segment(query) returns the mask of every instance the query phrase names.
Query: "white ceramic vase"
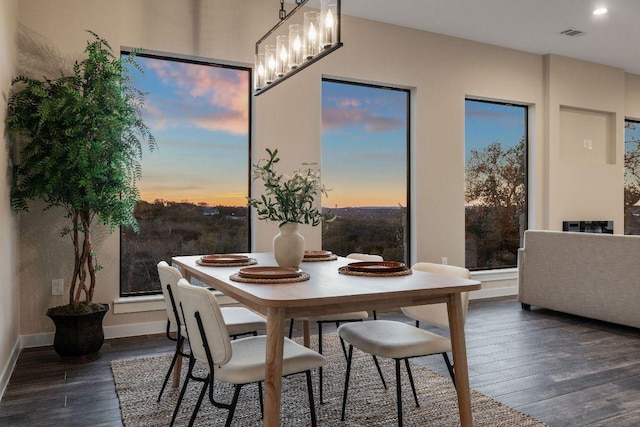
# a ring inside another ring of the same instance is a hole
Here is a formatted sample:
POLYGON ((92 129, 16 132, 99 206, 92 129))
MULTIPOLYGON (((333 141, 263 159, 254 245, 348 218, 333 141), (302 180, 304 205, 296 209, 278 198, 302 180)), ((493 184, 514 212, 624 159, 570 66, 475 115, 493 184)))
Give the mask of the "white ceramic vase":
POLYGON ((273 251, 277 264, 281 267, 298 267, 304 256, 304 248, 305 244, 304 237, 298 232, 299 228, 299 223, 286 223, 280 226, 280 232, 273 238, 273 251))

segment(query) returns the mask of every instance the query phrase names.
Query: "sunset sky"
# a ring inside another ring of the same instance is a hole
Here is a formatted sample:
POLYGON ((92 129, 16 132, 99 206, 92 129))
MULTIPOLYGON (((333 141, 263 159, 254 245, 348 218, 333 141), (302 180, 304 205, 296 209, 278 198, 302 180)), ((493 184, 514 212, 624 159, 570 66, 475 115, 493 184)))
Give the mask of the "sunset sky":
MULTIPOLYGON (((248 186, 248 109, 249 75, 247 71, 138 56, 137 60, 145 74, 134 73, 134 85, 147 94, 144 109, 145 120, 157 141, 159 149, 153 152, 144 151, 142 162, 143 177, 138 185, 142 200, 151 202, 158 199, 215 205, 245 206, 248 186)), ((331 190, 322 203, 326 207, 395 206, 406 204, 407 132, 407 92, 324 80, 322 96, 322 181, 331 190)), ((466 101, 466 155, 468 159, 470 148, 484 146, 496 140, 508 145, 515 144, 524 133, 523 120, 524 108, 466 101), (501 132, 496 135, 496 124, 501 132)))
POLYGON ((406 206, 407 152, 407 106, 408 94, 404 91, 384 89, 366 86, 324 81, 322 88, 323 123, 322 146, 322 181, 331 190, 327 199, 323 201, 323 206, 332 207, 389 206, 406 206))
POLYGON ((159 199, 174 201, 204 202, 214 205, 240 206, 246 204, 248 147, 248 95, 249 76, 247 71, 185 63, 137 56, 137 60, 144 70, 144 74, 135 73, 134 86, 147 93, 144 111, 145 120, 157 141, 159 149, 151 153, 144 151, 142 163, 143 176, 138 186, 143 200, 148 201, 159 199))

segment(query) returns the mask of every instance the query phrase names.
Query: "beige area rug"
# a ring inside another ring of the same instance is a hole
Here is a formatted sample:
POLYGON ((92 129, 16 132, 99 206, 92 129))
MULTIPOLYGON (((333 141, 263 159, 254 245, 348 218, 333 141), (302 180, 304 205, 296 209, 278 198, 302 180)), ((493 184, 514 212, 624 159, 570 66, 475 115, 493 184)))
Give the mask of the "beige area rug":
MULTIPOLYGON (((341 423, 340 418, 346 363, 336 333, 324 336, 324 353, 330 362, 324 368, 324 404, 319 404, 317 371, 313 373, 314 388, 318 425, 323 426, 397 426, 397 419, 394 364, 391 360, 380 360, 389 389, 384 390, 371 357, 355 349, 349 392, 346 420, 341 423)), ((112 361, 112 370, 121 409, 123 424, 128 427, 168 426, 180 391, 168 385, 160 403, 156 402, 157 396, 171 359, 171 354, 159 356, 112 361)), ((408 426, 458 426, 459 420, 456 393, 450 379, 412 362, 412 371, 418 392, 420 408, 415 405, 403 363, 401 370, 403 381, 402 387, 404 423, 408 426)), ((546 424, 500 403, 472 389, 471 394, 474 426, 498 427, 531 426, 542 427, 546 424)), ((301 374, 283 378, 281 426, 299 426, 310 425, 305 375, 301 374)), ((253 384, 243 387, 232 426, 258 426, 262 424, 259 407, 257 386, 253 384)), ((199 426, 223 426, 227 416, 227 411, 213 406, 205 397, 195 424, 199 426)), ((184 426, 188 424, 201 384, 191 381, 175 425, 184 426)), ((230 402, 233 387, 218 382, 215 395, 225 402, 230 402)), ((317 348, 316 342, 312 336, 312 348, 317 348)), ((183 367, 183 376, 186 371, 186 362, 183 367)))

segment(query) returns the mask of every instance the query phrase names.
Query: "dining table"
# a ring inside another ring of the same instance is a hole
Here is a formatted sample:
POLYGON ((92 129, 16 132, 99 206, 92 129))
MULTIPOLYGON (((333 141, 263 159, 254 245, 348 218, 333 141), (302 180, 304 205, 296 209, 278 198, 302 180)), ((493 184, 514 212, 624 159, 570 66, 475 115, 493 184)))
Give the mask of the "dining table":
MULTIPOLYGON (((351 311, 397 309, 401 307, 439 303, 447 303, 453 357, 456 377, 455 381, 461 426, 466 427, 473 425, 464 328, 464 310, 461 293, 480 289, 480 281, 417 271, 406 271, 407 274, 344 274, 354 260, 338 256, 325 260, 310 259, 301 263, 299 267, 304 274, 304 280, 291 282, 275 283, 257 280, 252 283, 249 278, 238 281, 238 265, 214 266, 201 262, 201 255, 172 257, 172 264, 180 269, 187 280, 196 279, 236 300, 240 303, 266 317, 266 367, 263 426, 275 427, 280 425, 283 350, 285 333, 285 319, 335 314, 351 311)), ((257 266, 277 267, 273 253, 240 253, 248 258, 257 266)), ((307 323, 304 329, 307 346, 309 329, 307 323)))

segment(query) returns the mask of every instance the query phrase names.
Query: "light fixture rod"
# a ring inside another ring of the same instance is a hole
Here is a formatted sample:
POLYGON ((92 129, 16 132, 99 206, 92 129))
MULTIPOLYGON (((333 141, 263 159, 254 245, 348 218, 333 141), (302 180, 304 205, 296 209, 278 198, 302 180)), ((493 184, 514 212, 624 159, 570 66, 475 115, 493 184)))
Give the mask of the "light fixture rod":
POLYGON ((297 6, 287 15, 285 10, 284 19, 282 16, 282 12, 284 11, 283 6, 283 0, 281 0, 280 21, 260 39, 256 42, 255 47, 255 53, 258 54, 259 50, 259 45, 270 36, 285 22, 287 17, 295 13, 300 8, 306 4, 310 0, 300 0, 299 4, 296 0, 297 6))

